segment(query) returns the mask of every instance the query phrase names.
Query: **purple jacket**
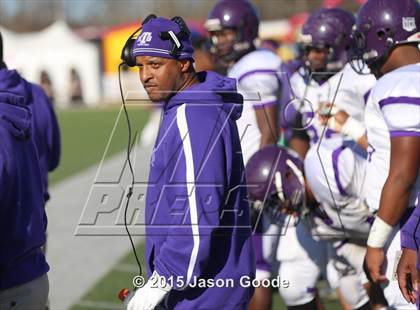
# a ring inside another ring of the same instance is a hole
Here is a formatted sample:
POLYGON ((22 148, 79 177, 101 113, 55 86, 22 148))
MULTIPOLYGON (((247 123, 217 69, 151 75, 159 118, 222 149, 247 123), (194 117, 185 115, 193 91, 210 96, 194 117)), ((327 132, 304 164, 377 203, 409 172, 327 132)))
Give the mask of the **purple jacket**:
POLYGON ((420 233, 420 192, 417 199, 417 205, 406 222, 402 228, 400 233, 401 239, 401 248, 407 248, 418 251, 417 265, 417 269, 420 270, 420 257, 419 253, 420 233))
POLYGON ((24 85, 22 84, 16 87, 16 92, 12 92, 7 89, 0 88, 0 291, 9 288, 28 282, 46 273, 49 268, 41 248, 45 241, 45 219, 43 189, 38 157, 35 145, 31 136, 32 118, 29 107, 30 102, 23 96, 16 94, 23 92, 24 85))
POLYGON ((241 116, 243 97, 237 93, 235 80, 223 77, 213 72, 200 72, 199 76, 200 82, 174 96, 165 104, 163 118, 152 155, 146 203, 146 257, 148 276, 156 269, 158 274, 165 277, 174 288, 165 301, 170 309, 245 309, 253 293, 253 288, 240 287, 240 278, 244 276, 253 279, 255 272, 255 261, 251 238, 251 228, 249 210, 244 183, 244 169, 238 132, 235 121, 241 116), (188 286, 202 280, 198 279, 232 279, 235 287, 215 287, 195 288, 188 286))
POLYGON ((32 129, 35 145, 37 149, 43 185, 45 202, 49 199, 48 188, 48 172, 53 170, 58 166, 60 157, 60 133, 58 123, 52 105, 44 92, 39 86, 30 83, 25 80, 14 70, 9 70, 4 68, 0 70, 0 89, 11 93, 17 96, 25 98, 26 103, 33 103, 28 106, 33 116, 32 129))

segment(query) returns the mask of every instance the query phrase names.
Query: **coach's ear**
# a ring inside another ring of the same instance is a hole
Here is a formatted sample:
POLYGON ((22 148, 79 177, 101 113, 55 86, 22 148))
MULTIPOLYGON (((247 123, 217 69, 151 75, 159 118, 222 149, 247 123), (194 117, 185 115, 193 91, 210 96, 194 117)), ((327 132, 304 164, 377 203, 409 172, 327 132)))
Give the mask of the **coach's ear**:
POLYGON ((193 68, 193 62, 191 60, 187 59, 181 59, 180 61, 179 59, 180 68, 182 73, 186 73, 191 71, 193 68))

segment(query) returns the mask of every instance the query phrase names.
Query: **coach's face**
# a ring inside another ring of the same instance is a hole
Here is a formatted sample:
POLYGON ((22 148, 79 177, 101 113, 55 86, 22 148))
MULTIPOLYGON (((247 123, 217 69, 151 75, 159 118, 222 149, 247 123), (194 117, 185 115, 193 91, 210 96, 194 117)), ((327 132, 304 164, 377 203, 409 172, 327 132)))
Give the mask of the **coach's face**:
POLYGON ((151 101, 156 102, 165 101, 175 94, 179 87, 180 79, 181 81, 182 67, 179 61, 172 59, 150 56, 137 56, 136 61, 139 71, 140 79, 151 101))

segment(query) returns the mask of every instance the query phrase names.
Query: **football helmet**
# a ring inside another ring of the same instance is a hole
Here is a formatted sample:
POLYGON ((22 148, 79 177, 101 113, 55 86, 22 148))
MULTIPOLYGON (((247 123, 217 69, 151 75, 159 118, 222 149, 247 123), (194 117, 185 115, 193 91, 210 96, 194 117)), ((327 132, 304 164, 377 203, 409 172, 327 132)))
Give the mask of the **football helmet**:
POLYGON ((303 171, 303 162, 294 151, 288 148, 275 145, 271 145, 263 148, 256 152, 249 160, 245 168, 248 194, 251 201, 258 204, 263 207, 263 210, 273 215, 277 216, 282 213, 290 213, 299 212, 305 201, 305 189, 303 171))
MULTIPOLYGON (((358 10, 355 28, 352 34, 354 38, 356 48, 352 55, 352 61, 358 60, 360 64, 366 63, 373 74, 378 77, 381 75, 380 70, 388 58, 394 48, 400 45, 405 44, 420 43, 420 4, 415 0, 369 0, 358 10)), ((352 66, 357 73, 363 73, 363 66, 352 66)))
POLYGON ((329 55, 325 67, 321 69, 332 73, 333 72, 340 71, 347 61, 347 56, 346 54, 352 44, 352 38, 351 34, 352 28, 355 22, 355 18, 351 13, 339 8, 333 8, 329 9, 323 8, 310 15, 310 16, 303 26, 298 41, 300 46, 301 54, 305 61, 306 67, 307 65, 312 72, 311 65, 306 58, 311 48, 321 49, 325 48, 329 49, 329 55))
POLYGON ((211 39, 210 46, 210 51, 225 63, 230 63, 234 62, 247 53, 255 48, 254 41, 258 37, 259 21, 258 13, 253 5, 246 0, 221 0, 212 9, 205 24, 205 28, 209 33, 211 39), (232 29, 236 34, 233 39, 222 43, 216 34, 225 29, 232 29))

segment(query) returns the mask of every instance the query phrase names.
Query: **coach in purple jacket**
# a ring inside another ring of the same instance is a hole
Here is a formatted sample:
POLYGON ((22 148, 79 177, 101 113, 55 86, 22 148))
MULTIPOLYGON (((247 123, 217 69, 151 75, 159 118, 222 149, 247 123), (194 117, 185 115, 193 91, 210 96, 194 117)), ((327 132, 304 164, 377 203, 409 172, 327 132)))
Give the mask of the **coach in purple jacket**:
POLYGON ((146 258, 149 280, 144 287, 138 290, 128 305, 129 310, 152 309, 159 304, 168 309, 246 309, 253 292, 246 280, 254 279, 255 261, 251 240, 249 209, 243 175, 244 170, 239 137, 235 121, 241 116, 243 97, 236 92, 236 81, 211 72, 196 73, 193 67, 193 51, 188 32, 183 33, 181 23, 163 18, 155 18, 146 22, 133 48, 142 83, 152 101, 163 103, 163 117, 151 159, 149 180, 146 201, 146 258))
POLYGON ((60 130, 54 110, 50 101, 40 86, 30 83, 23 79, 17 71, 8 69, 3 59, 3 42, 0 32, 0 91, 7 92, 18 97, 22 97, 28 105, 33 119, 32 126, 32 134, 39 159, 38 163, 40 167, 45 201, 49 200, 48 185, 48 173, 57 168, 59 163, 61 152, 60 130))
POLYGON ((8 70, 2 58, 2 41, 0 32, 0 309, 45 309, 48 295, 48 282, 47 273, 49 268, 41 247, 45 244, 46 238, 45 232, 47 223, 44 207, 48 196, 48 171, 57 167, 60 155, 60 140, 58 124, 50 103, 41 88, 24 80, 15 70, 8 70))
POLYGON ((43 188, 38 157, 32 134, 32 118, 30 110, 31 101, 27 101, 25 97, 0 88, 0 309, 45 309, 48 292, 48 280, 46 274, 49 268, 41 247, 45 242, 45 218, 43 188))

